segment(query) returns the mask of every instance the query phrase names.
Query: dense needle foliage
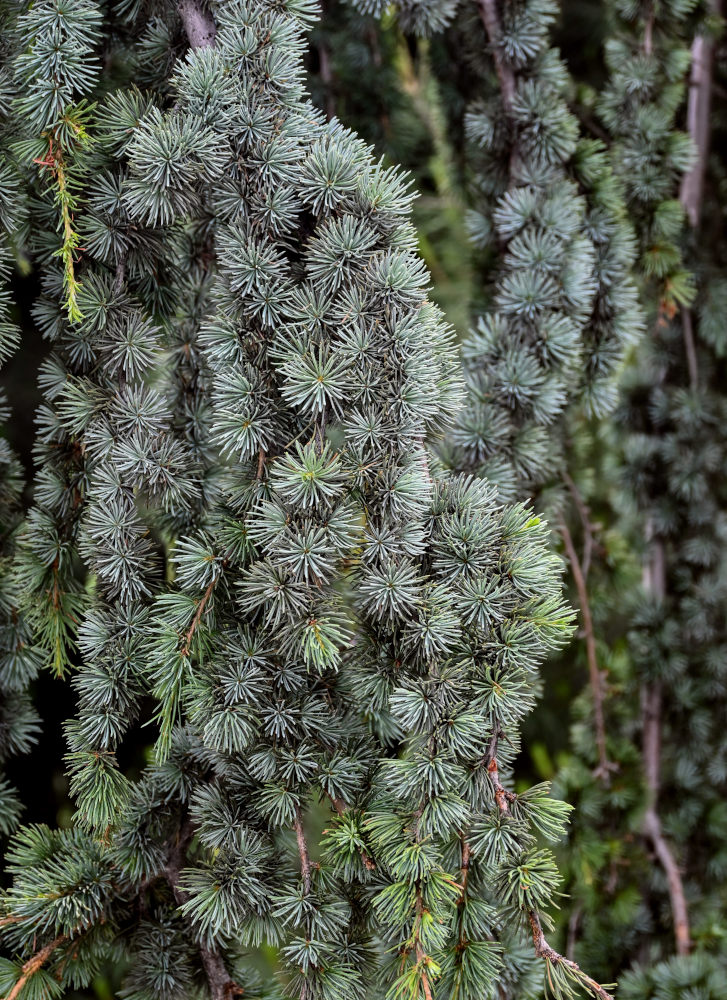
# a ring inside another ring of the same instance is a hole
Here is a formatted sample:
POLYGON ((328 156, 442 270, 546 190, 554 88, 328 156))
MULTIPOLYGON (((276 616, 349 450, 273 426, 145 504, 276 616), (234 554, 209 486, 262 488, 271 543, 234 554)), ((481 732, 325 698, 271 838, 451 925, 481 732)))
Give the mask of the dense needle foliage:
POLYGON ((24 364, 41 395, 32 445, 18 437, 12 406, 0 395, 0 833, 4 855, 0 910, 0 997, 13 1000, 116 995, 131 1000, 264 998, 406 1000, 611 1000, 615 978, 626 1000, 724 999, 725 739, 725 370, 725 120, 714 96, 726 85, 719 5, 696 1, 414 0, 316 4, 311 0, 0 0, 0 365, 24 364), (53 825, 34 821, 33 773, 19 764, 57 720, 37 712, 46 691, 65 692, 63 784, 73 805, 53 825), (48 350, 29 360, 30 330, 41 334, 48 350))
POLYGON ((43 275, 34 318, 54 347, 41 368, 34 499, 19 535, 11 578, 32 635, 33 661, 73 681, 78 713, 66 723, 68 775, 76 809, 72 828, 23 827, 9 845, 2 986, 10 996, 41 996, 88 984, 104 960, 127 963, 126 997, 172 997, 203 990, 217 999, 256 989, 244 950, 277 946, 281 974, 259 989, 303 997, 417 996, 449 991, 468 998, 523 976, 522 944, 535 935, 530 974, 546 971, 559 990, 593 982, 547 947, 543 933, 560 878, 544 840, 560 837, 567 811, 542 784, 519 795, 503 786, 519 744, 519 723, 532 707, 540 662, 572 629, 544 524, 526 505, 503 507, 489 484, 438 472, 427 443, 451 421, 463 391, 451 331, 427 296, 428 274, 415 252, 410 183, 337 121, 328 122, 306 99, 302 83, 303 30, 314 12, 306 6, 257 3, 158 9, 151 21, 135 6, 117 12, 112 26, 90 0, 9 10, 10 68, 20 123, 8 156, 32 181, 27 249, 43 275), (118 763, 117 751, 128 733, 146 719, 158 732, 152 761, 135 781, 118 763), (321 799, 332 816, 321 843, 312 843, 306 814, 321 799), (99 49, 107 65, 131 67, 142 90, 100 72, 99 49))

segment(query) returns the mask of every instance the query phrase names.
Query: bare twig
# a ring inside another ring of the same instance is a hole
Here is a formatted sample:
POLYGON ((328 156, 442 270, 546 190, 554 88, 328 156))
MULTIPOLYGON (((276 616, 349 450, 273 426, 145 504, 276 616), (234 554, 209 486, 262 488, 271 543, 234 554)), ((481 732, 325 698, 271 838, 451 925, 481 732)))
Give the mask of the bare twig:
POLYGON ((566 949, 566 958, 572 959, 574 954, 583 913, 582 906, 577 906, 571 913, 568 923, 568 929, 566 949))
MULTIPOLYGON (((680 200, 692 229, 699 228, 707 163, 711 134, 710 111, 713 81, 714 42, 709 38, 699 34, 692 44, 692 60, 687 115, 687 129, 696 150, 696 157, 690 170, 683 176, 680 191, 680 200)), ((685 307, 682 311, 682 327, 691 388, 696 389, 698 385, 698 363, 691 311, 685 307)), ((722 0, 712 0, 710 5, 715 14, 720 14, 722 0)))
POLYGON ((614 1000, 613 996, 600 984, 585 973, 577 963, 563 956, 550 946, 545 937, 540 918, 536 911, 532 910, 528 912, 528 918, 531 928, 535 951, 538 956, 554 966, 562 966, 572 972, 582 986, 589 990, 593 996, 603 1000, 614 1000))
POLYGON ((583 623, 586 650, 594 707, 595 737, 599 762, 594 774, 606 784, 609 780, 610 772, 616 769, 617 765, 609 761, 607 756, 606 735, 603 707, 602 677, 598 666, 595 636, 587 588, 584 574, 576 552, 572 537, 565 521, 561 519, 560 528, 577 591, 583 623))
POLYGON ((24 963, 20 977, 3 1000, 16 1000, 28 982, 45 964, 56 949, 68 941, 68 935, 63 934, 47 944, 34 955, 24 963))
POLYGON ((583 531, 583 555, 581 561, 581 566, 584 578, 587 580, 591 562, 594 540, 593 536, 594 526, 591 521, 591 514, 590 509, 583 498, 575 482, 568 472, 564 469, 563 478, 571 495, 579 515, 583 531))
MULTIPOLYGON (((650 841, 667 878, 677 953, 684 956, 690 952, 691 943, 687 904, 680 871, 672 850, 663 834, 658 808, 658 803, 661 775, 661 737, 662 691, 660 682, 654 681, 643 685, 642 691, 642 752, 644 773, 647 789, 647 806, 643 821, 643 833, 650 841)), ((660 540, 651 538, 648 556, 644 566, 643 581, 644 589, 656 599, 663 600, 666 593, 666 568, 664 546, 660 540)), ((651 524, 647 522, 647 533, 652 534, 651 524)))
POLYGON ((644 25, 643 48, 644 53, 648 56, 651 56, 653 52, 653 41, 654 19, 653 9, 647 18, 644 25))
POLYGON ((194 0, 180 0, 178 11, 190 45, 194 49, 211 47, 215 44, 216 26, 212 14, 206 7, 194 0))
POLYGON ((501 38, 501 25, 496 0, 478 0, 478 8, 491 46, 495 68, 500 86, 502 101, 506 113, 510 114, 515 94, 515 78, 513 72, 503 59, 499 45, 501 38))
POLYGON ((118 296, 121 292, 124 284, 126 272, 127 256, 126 250, 123 250, 116 265, 113 284, 112 286, 114 294, 118 296))
POLYGON ((646 811, 643 822, 644 831, 651 841, 657 857, 666 874, 673 920, 677 955, 688 955, 691 949, 691 942, 688 912, 681 874, 673 853, 662 831, 660 818, 655 808, 649 807, 646 811))

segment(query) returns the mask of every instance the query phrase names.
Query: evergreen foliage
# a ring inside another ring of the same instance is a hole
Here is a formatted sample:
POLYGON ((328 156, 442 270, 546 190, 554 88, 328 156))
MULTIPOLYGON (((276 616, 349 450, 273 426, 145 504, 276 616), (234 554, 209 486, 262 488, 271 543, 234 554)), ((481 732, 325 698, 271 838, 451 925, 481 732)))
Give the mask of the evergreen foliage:
MULTIPOLYGON (((627 1000, 718 1000, 724 996, 725 736, 725 368, 724 115, 708 99, 726 85, 718 8, 690 0, 615 0, 578 9, 549 0, 404 0, 318 6, 307 0, 0 1, 0 364, 23 350, 21 327, 32 322, 50 346, 40 364, 32 494, 8 441, 0 437, 0 825, 5 867, 0 899, 0 996, 5 1000, 46 1000, 110 992, 128 1000, 198 997, 316 1000, 611 1000, 611 978, 627 1000), (63 766, 76 813, 20 826, 25 794, 5 777, 40 734, 34 699, 42 685, 74 692, 63 766), (586 641, 564 652, 575 629, 545 511, 558 520, 586 641), (573 700, 570 752, 552 766, 545 750, 552 709, 573 700), (602 66, 552 46, 587 23, 605 40, 602 66), (40 293, 26 315, 22 276, 32 272, 40 293), (459 350, 453 325, 476 317, 459 350), (591 680, 576 700, 583 659, 591 680)), ((3 396, 0 420, 14 428, 3 396)))
MULTIPOLYGON (((720 199, 707 210, 700 197, 694 204, 680 175, 689 163, 690 140, 673 128, 684 98, 694 4, 662 4, 643 11, 606 47, 611 77, 600 103, 605 123, 614 131, 613 162, 629 167, 625 182, 641 248, 640 265, 651 330, 624 382, 619 418, 621 437, 614 448, 620 464, 615 502, 644 564, 643 583, 632 596, 629 618, 625 660, 616 658, 606 707, 609 756, 620 765, 610 787, 594 781, 584 763, 594 758, 590 728, 579 721, 574 730, 576 757, 563 772, 558 787, 581 804, 569 854, 574 872, 590 871, 589 886, 574 880, 574 910, 580 912, 577 955, 609 970, 641 961, 623 980, 624 995, 642 1000, 656 996, 721 995, 713 970, 724 961, 724 896, 719 873, 723 864, 724 733, 718 721, 724 710, 724 434, 724 356, 723 319, 715 314, 723 282, 724 245, 709 222, 708 211, 725 212, 720 199), (684 233, 686 211, 692 216, 693 234, 684 233)), ((694 171, 707 169, 707 190, 716 191, 722 171, 718 157, 707 163, 705 135, 695 132, 694 171)), ((693 76, 693 102, 709 102, 710 59, 704 56, 693 76)), ((713 29, 708 23, 699 30, 708 40, 713 29)), ((714 143, 721 149, 723 134, 717 129, 714 143)))
MULTIPOLYGON (((12 580, 11 567, 20 515, 24 476, 20 462, 4 436, 0 438, 0 835, 9 834, 19 819, 21 805, 19 795, 2 772, 9 757, 28 750, 37 731, 37 716, 26 693, 27 685, 39 668, 25 620, 16 610, 17 592, 12 580)), ((0 367, 14 354, 20 340, 20 331, 16 322, 9 284, 16 247, 22 240, 26 219, 26 199, 10 149, 15 123, 12 104, 12 86, 7 69, 0 67, 0 185, 4 194, 0 203, 0 367)), ((0 389, 0 425, 4 425, 11 417, 7 396, 0 389)), ((7 43, 4 39, 0 41, 0 59, 7 54, 7 43)))
POLYGON ((212 13, 191 3, 147 13, 132 4, 109 14, 88 0, 12 8, 8 32, 20 129, 12 153, 30 176, 32 203, 26 250, 41 269, 43 292, 33 315, 54 349, 42 366, 34 504, 24 523, 11 581, 33 633, 37 658, 60 679, 72 672, 78 712, 67 724, 67 766, 77 810, 71 830, 26 826, 12 840, 0 928, 10 953, 1 968, 8 997, 52 996, 86 986, 108 958, 129 967, 123 995, 141 1000, 202 993, 218 1000, 258 990, 244 953, 265 944, 279 948, 279 977, 258 987, 265 996, 478 996, 547 973, 558 995, 606 992, 548 946, 543 933, 560 880, 546 841, 561 836, 568 809, 539 786, 518 794, 505 788, 523 717, 531 710, 541 659, 572 631, 545 525, 525 505, 502 507, 487 484, 438 472, 426 446, 453 419, 463 391, 450 329, 427 296, 428 274, 415 252, 410 183, 336 120, 330 122, 307 101, 302 80, 303 33, 315 11, 306 4, 220 3, 212 13), (154 758, 136 780, 119 766, 117 751, 131 728, 146 718, 158 730, 154 758), (311 839, 308 811, 316 799, 328 803, 332 818, 320 846, 311 839), (145 90, 99 75, 101 48, 108 63, 123 62, 145 90))
POLYGON ((632 240, 616 184, 602 142, 580 138, 578 122, 566 105, 570 81, 557 52, 549 46, 549 33, 557 8, 540 2, 504 4, 499 14, 495 4, 482 6, 492 60, 482 94, 467 114, 466 127, 474 176, 471 228, 476 244, 497 249, 496 266, 487 279, 491 283, 490 304, 463 348, 471 400, 451 437, 456 450, 450 460, 457 468, 468 467, 500 485, 504 495, 526 496, 563 471, 566 412, 579 400, 587 411, 602 417, 615 403, 613 376, 625 347, 641 330, 640 313, 629 271, 633 257, 632 240))
MULTIPOLYGON (((558 4, 538 0, 499 4, 488 1, 463 9, 452 30, 465 51, 473 79, 466 82, 471 100, 464 121, 469 198, 469 228, 475 246, 486 253, 482 275, 485 309, 462 348, 468 385, 468 403, 458 420, 443 459, 449 468, 469 470, 497 484, 505 498, 529 496, 564 471, 565 415, 578 404, 586 413, 601 417, 614 408, 616 398, 614 377, 626 348, 642 330, 642 317, 630 271, 636 251, 620 189, 602 141, 581 137, 579 124, 567 105, 572 85, 565 66, 549 40, 558 4)), ((426 30, 438 31, 451 17, 437 7, 426 30)), ((407 4, 396 7, 404 27, 413 24, 407 4)))

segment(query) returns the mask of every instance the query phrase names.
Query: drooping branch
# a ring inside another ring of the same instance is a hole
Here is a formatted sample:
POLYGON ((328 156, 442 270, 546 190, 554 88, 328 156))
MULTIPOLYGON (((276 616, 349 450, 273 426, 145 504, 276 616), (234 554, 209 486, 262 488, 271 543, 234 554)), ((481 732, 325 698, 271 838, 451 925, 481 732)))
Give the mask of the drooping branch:
POLYGON ((616 769, 616 765, 608 760, 603 702, 602 679, 598 664, 595 635, 587 587, 584 573, 574 545, 572 537, 565 520, 561 519, 560 528, 578 595, 582 619, 590 681, 592 691, 594 708, 595 736, 599 762, 594 774, 606 784, 609 779, 610 772, 616 769))
POLYGON ((584 972, 577 963, 560 954, 550 945, 545 937, 540 918, 536 911, 532 910, 528 912, 528 918, 531 928, 535 952, 541 958, 554 966, 560 966, 570 971, 579 984, 600 1000, 614 1000, 613 996, 600 984, 584 972))

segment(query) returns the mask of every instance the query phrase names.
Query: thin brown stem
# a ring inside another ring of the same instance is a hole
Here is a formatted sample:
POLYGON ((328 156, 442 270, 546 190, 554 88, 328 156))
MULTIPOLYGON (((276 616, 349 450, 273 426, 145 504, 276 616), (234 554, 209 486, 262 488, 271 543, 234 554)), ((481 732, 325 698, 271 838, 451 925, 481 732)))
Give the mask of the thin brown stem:
POLYGON ((461 861, 460 865, 461 873, 461 881, 462 891, 459 902, 463 904, 466 894, 469 876, 469 872, 471 861, 471 847, 466 838, 462 835, 461 840, 461 861))
POLYGON ((652 11, 647 18, 644 25, 643 50, 647 56, 651 56, 653 52, 654 15, 652 11))
POLYGON ((296 810, 293 825, 295 831, 301 868, 301 875, 303 880, 304 896, 310 893, 312 881, 312 865, 309 854, 300 808, 296 806, 296 810))
POLYGON ((582 907, 578 906, 571 913, 568 923, 568 928, 566 948, 566 958, 572 959, 574 954, 583 913, 582 907))
POLYGON ((663 834, 660 817, 657 808, 660 784, 662 691, 660 682, 656 681, 643 686, 642 695, 643 743, 642 747, 648 802, 643 821, 643 831, 652 844, 655 853, 666 875, 673 921, 677 954, 688 955, 691 945, 688 912, 680 871, 672 850, 663 834))
POLYGON ((666 875, 673 921, 677 954, 682 956, 690 954, 691 941, 688 912, 680 870, 670 846, 664 836, 659 815, 654 807, 648 807, 644 816, 643 829, 653 845, 654 851, 666 875))
POLYGON ((498 764, 496 756, 496 742, 494 738, 495 749, 491 748, 488 754, 487 771, 494 790, 495 801, 500 812, 504 814, 510 814, 510 803, 516 800, 516 795, 505 788, 500 781, 499 774, 498 764))
POLYGON ((126 251, 123 250, 116 265, 114 276, 113 289, 114 295, 118 296, 122 291, 125 279, 127 259, 126 251))
POLYGON ((202 615, 213 593, 215 587, 220 578, 217 575, 210 583, 206 589, 196 608, 195 613, 189 628, 184 638, 183 644, 180 651, 183 656, 188 656, 193 638, 201 620, 202 615))
MULTIPOLYGON (((680 871, 673 852, 663 833, 658 808, 658 803, 661 779, 661 745, 662 689, 660 681, 652 681, 642 686, 642 751, 643 767, 647 791, 647 806, 643 821, 643 832, 650 842, 667 878, 677 954, 682 955, 690 954, 691 940, 687 905, 680 871)), ((666 563, 664 546, 661 540, 651 538, 648 555, 644 567, 643 579, 644 589, 653 597, 662 601, 666 594, 666 563)), ((647 534, 652 536, 652 525, 647 522, 647 534)))
POLYGON ((606 784, 609 780, 609 776, 616 766, 608 760, 603 702, 602 679, 598 664, 594 629, 585 577, 569 530, 565 521, 561 519, 560 528, 578 595, 582 619, 590 681, 594 706, 595 736, 599 762, 594 774, 606 784))
POLYGON ((540 918, 536 911, 532 910, 527 913, 531 929, 535 952, 540 957, 554 966, 562 966, 571 971, 580 984, 590 991, 592 995, 600 1000, 614 1000, 613 996, 600 984, 584 972, 577 963, 557 952, 548 942, 545 937, 540 918))
MULTIPOLYGON (((313 866, 310 857, 300 809, 297 805, 296 808, 293 823, 299 855, 304 896, 308 896, 312 886, 312 870, 313 866)), ((307 978, 303 978, 300 993, 300 1000, 308 1000, 309 992, 307 978)), ((309 935, 309 929, 305 932, 309 935)))
POLYGON ((580 561, 584 579, 587 580, 591 562, 594 541, 593 534, 594 527, 591 521, 591 512, 575 482, 568 472, 564 469, 563 477, 579 514, 583 532, 583 555, 580 561))
POLYGON ((691 310, 685 307, 681 309, 683 336, 689 375, 690 388, 695 391, 698 387, 698 364, 696 346, 693 327, 693 323, 691 310))
POLYGON ((63 934, 47 944, 23 964, 20 977, 3 1000, 16 1000, 28 982, 46 963, 57 948, 67 942, 68 936, 63 934))

